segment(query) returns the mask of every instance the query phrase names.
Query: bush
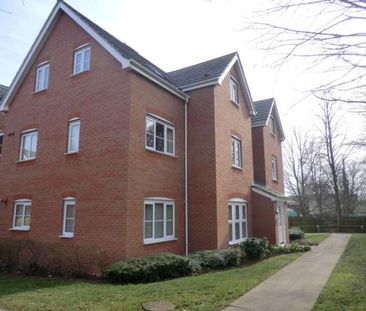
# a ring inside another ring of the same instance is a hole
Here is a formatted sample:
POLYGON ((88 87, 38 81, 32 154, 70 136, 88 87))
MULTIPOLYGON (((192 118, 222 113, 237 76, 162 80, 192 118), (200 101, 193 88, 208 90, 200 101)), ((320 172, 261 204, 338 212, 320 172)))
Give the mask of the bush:
POLYGON ((304 245, 315 246, 319 245, 319 243, 311 240, 302 239, 300 240, 296 240, 296 243, 300 245, 304 245))
POLYGON ((291 241, 304 239, 304 233, 300 228, 296 227, 293 227, 289 229, 289 238, 291 241))
POLYGON ((133 258, 113 264, 108 270, 106 275, 110 281, 118 283, 129 283, 150 282, 190 275, 192 272, 192 268, 189 259, 185 257, 170 253, 159 253, 157 254, 151 255, 139 258, 133 258))
POLYGON ((281 246, 277 245, 272 245, 271 248, 271 253, 274 254, 285 254, 299 252, 306 252, 311 250, 311 247, 308 245, 300 245, 295 243, 293 244, 285 245, 281 246))
POLYGON ((228 248, 230 249, 216 250, 207 250, 194 253, 189 256, 194 273, 198 273, 206 271, 215 270, 221 269, 229 267, 238 266, 241 261, 241 252, 239 248, 228 248))
POLYGON ((251 260, 255 260, 260 259, 265 257, 270 253, 268 240, 265 238, 262 239, 258 238, 250 238, 241 243, 240 246, 245 253, 246 257, 251 260))

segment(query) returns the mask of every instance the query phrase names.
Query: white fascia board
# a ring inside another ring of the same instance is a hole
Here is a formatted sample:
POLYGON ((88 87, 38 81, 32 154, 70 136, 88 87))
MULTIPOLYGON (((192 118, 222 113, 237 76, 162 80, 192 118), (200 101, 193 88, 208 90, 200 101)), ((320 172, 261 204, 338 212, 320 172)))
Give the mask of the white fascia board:
POLYGON ((157 84, 171 93, 184 100, 185 100, 190 97, 173 85, 167 82, 134 60, 130 60, 127 68, 130 68, 135 71, 156 83, 157 84))
POLYGON ((238 59, 238 57, 236 53, 235 55, 229 63, 222 74, 221 75, 218 80, 218 83, 221 85, 224 79, 230 71, 231 69, 238 59))
POLYGON ((278 111, 276 103, 274 98, 273 97, 272 105, 265 124, 267 126, 273 111, 274 114, 276 119, 277 119, 277 123, 280 131, 280 137, 281 141, 284 141, 285 139, 285 137, 282 125, 278 111))

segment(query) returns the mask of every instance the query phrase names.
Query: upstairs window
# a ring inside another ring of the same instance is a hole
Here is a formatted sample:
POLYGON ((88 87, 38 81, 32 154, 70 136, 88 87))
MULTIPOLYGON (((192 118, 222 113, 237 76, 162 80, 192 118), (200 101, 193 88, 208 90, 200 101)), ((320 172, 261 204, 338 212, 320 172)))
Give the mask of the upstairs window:
POLYGON ((67 152, 70 153, 78 152, 79 150, 79 146, 80 126, 80 120, 78 119, 74 119, 69 121, 68 138, 68 147, 67 152))
POLYGON ((277 161, 276 157, 272 157, 272 178, 274 181, 278 181, 278 174, 277 161))
POLYGON ((156 119, 150 116, 146 116, 146 143, 145 145, 147 149, 149 149, 168 154, 173 155, 175 154, 175 128, 172 126, 158 119, 156 119))
POLYGON ((75 213, 75 199, 73 198, 65 198, 64 201, 63 215, 63 219, 62 236, 65 237, 70 237, 70 238, 74 236, 75 213))
POLYGON ((232 78, 230 78, 230 97, 231 101, 237 104, 239 103, 238 90, 238 83, 232 78))
POLYGON ((247 238, 247 220, 246 203, 240 202, 230 201, 228 205, 228 215, 229 237, 229 243, 230 245, 242 242, 247 238))
POLYGON ((38 66, 37 65, 36 75, 36 79, 35 92, 38 92, 44 90, 48 88, 49 72, 49 64, 47 63, 45 63, 38 66))
POLYGON ((232 136, 231 141, 231 146, 232 162, 232 166, 240 168, 242 168, 242 159, 241 144, 241 140, 236 137, 232 136))
POLYGON ((1 130, 0 131, 0 157, 2 155, 2 151, 3 143, 4 132, 1 130))
POLYGON ((13 225, 12 229, 17 230, 29 230, 30 228, 31 208, 32 202, 29 200, 16 200, 14 204, 14 205, 13 225))
POLYGON ((86 71, 90 69, 90 46, 85 46, 74 51, 74 57, 73 74, 77 74, 86 71))
POLYGON ((276 129, 274 118, 271 116, 270 119, 270 131, 272 135, 275 135, 276 129))
POLYGON ((144 213, 144 243, 146 244, 158 242, 168 240, 174 239, 175 235, 175 216, 174 201, 166 199, 151 199, 145 200, 144 213))
POLYGON ((22 132, 21 137, 20 160, 22 161, 34 159, 36 158, 37 143, 38 135, 38 131, 36 130, 30 130, 32 131, 22 132))

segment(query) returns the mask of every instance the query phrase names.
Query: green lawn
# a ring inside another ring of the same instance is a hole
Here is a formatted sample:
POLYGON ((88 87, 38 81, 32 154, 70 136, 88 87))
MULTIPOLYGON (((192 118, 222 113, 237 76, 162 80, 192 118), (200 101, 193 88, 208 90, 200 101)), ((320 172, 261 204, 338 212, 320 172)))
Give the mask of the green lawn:
POLYGON ((353 234, 347 246, 345 251, 336 266, 321 294, 318 299, 316 304, 313 309, 314 311, 327 310, 337 311, 344 310, 361 310, 366 310, 366 234, 353 234))
POLYGON ((274 273, 300 256, 301 253, 273 257, 253 265, 199 276, 188 277, 156 283, 135 285, 115 285, 97 282, 75 281, 69 281, 49 278, 23 277, 4 274, 0 274, 0 308, 12 310, 140 310, 142 303, 155 300, 167 300, 175 304, 178 310, 218 310, 227 305, 233 300, 251 289, 274 273))
POLYGON ((325 239, 331 234, 329 233, 306 233, 305 235, 305 239, 312 240, 312 241, 320 243, 321 242, 325 239))

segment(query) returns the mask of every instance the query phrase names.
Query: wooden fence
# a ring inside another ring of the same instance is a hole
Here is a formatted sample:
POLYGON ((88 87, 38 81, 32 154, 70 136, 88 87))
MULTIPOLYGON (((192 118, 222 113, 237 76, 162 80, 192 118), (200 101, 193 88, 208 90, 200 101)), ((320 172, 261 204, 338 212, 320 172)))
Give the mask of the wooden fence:
POLYGON ((303 231, 308 233, 325 232, 334 232, 357 233, 366 233, 366 217, 355 216, 353 217, 343 217, 339 231, 338 228, 337 221, 335 217, 304 217, 296 216, 294 217, 289 217, 289 227, 300 227, 303 231))

